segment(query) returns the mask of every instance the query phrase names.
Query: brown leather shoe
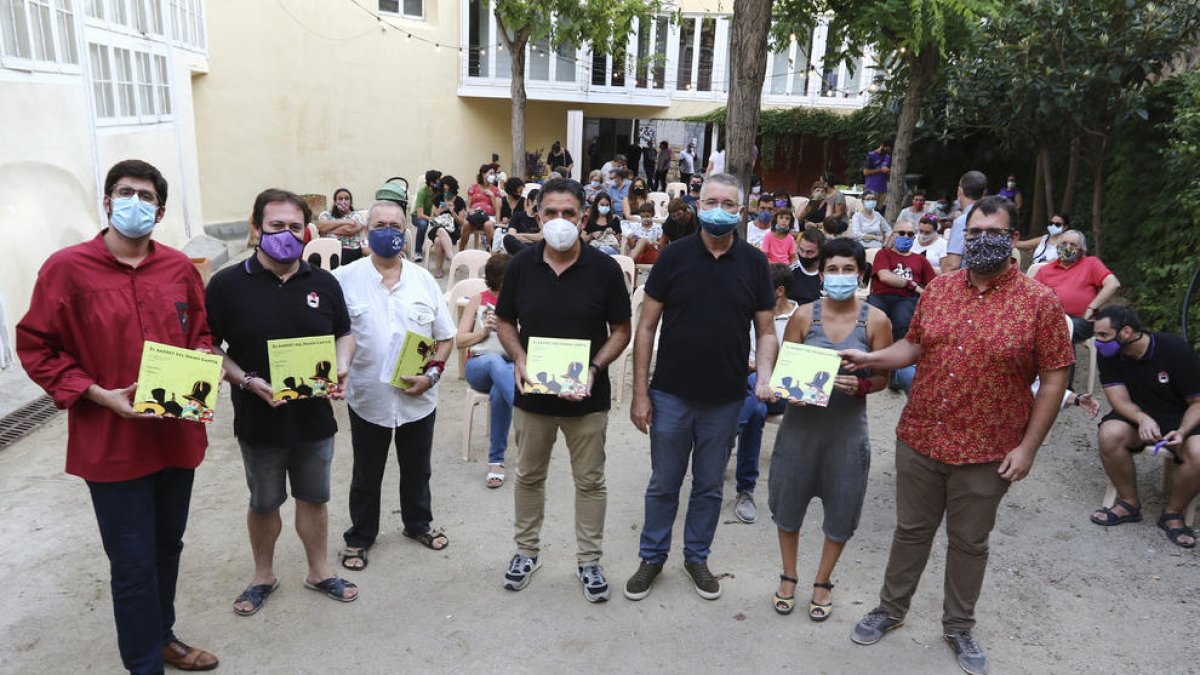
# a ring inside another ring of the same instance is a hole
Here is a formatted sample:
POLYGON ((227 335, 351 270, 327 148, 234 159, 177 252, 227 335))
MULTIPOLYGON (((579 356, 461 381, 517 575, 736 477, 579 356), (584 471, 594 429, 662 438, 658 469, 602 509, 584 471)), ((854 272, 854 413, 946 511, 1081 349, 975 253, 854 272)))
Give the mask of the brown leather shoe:
POLYGON ((206 651, 192 647, 177 639, 164 647, 162 652, 164 663, 184 671, 205 671, 215 669, 218 665, 218 659, 212 654, 206 651))

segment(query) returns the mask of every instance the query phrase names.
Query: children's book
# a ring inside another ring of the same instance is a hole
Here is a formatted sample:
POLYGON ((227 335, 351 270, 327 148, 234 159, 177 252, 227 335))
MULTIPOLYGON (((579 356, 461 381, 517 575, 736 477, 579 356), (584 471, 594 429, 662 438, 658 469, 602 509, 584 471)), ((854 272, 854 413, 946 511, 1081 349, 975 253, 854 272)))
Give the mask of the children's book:
POLYGON ((274 400, 291 400, 326 397, 337 384, 335 339, 332 335, 299 338, 267 340, 268 357, 274 400))
POLYGON ((798 343, 786 342, 782 344, 770 383, 775 397, 821 407, 827 406, 833 390, 834 379, 839 371, 841 359, 837 352, 829 349, 814 347, 798 343))
POLYGON ((407 334, 393 336, 389 349, 390 357, 384 361, 379 380, 400 389, 407 389, 410 385, 401 378, 406 377, 414 377, 421 374, 435 351, 435 339, 408 330, 407 334))
POLYGON ((528 344, 526 364, 527 377, 535 382, 525 385, 524 393, 557 395, 562 394, 583 395, 587 393, 589 384, 590 341, 582 339, 552 338, 531 337, 528 344))
POLYGON ((133 407, 137 412, 165 418, 175 418, 204 423, 213 421, 223 357, 150 341, 144 344, 133 407))

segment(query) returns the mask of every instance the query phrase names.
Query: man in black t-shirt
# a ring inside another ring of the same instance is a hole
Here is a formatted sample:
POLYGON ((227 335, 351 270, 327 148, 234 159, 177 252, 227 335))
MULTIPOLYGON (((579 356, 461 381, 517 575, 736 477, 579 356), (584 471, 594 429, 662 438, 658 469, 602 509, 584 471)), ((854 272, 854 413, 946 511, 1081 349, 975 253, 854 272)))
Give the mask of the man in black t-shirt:
POLYGON ((544 239, 520 252, 510 260, 496 308, 498 338, 513 359, 517 386, 513 424, 520 453, 514 490, 516 552, 505 574, 504 588, 515 591, 523 589, 539 566, 540 530, 544 519, 545 485, 552 449, 560 429, 564 435, 574 478, 578 576, 588 602, 607 601, 610 591, 600 563, 607 498, 604 473, 606 433, 611 396, 607 367, 619 358, 629 341, 631 308, 623 274, 614 259, 581 242, 579 234, 587 220, 586 199, 582 186, 574 180, 552 179, 541 186, 538 215, 544 239), (531 338, 561 338, 589 341, 589 363, 572 362, 563 372, 527 372, 527 352, 531 338), (526 393, 525 386, 547 384, 556 393, 526 393), (569 381, 581 382, 586 371, 585 393, 569 392, 569 381))
POLYGON ((1152 445, 1156 453, 1164 448, 1173 453, 1178 465, 1168 499, 1158 523, 1173 544, 1190 549, 1196 544, 1191 530, 1184 522, 1183 512, 1200 491, 1200 360, 1187 342, 1172 334, 1144 332, 1135 313, 1129 308, 1109 305, 1101 309, 1093 326, 1101 381, 1113 410, 1103 418, 1099 431, 1100 456, 1105 470, 1117 493, 1117 500, 1112 507, 1101 508, 1091 516, 1097 525, 1110 526, 1141 520, 1141 506, 1137 491, 1136 473, 1131 454, 1152 445))

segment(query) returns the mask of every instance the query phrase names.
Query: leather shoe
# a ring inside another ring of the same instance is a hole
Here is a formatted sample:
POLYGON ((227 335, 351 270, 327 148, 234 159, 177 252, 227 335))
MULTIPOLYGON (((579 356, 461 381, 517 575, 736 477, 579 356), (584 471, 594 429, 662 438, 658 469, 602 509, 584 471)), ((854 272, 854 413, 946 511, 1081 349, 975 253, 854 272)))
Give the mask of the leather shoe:
POLYGON ((177 639, 167 644, 163 649, 162 655, 164 663, 180 670, 189 671, 202 671, 211 670, 217 667, 219 662, 215 655, 203 650, 192 647, 177 639))

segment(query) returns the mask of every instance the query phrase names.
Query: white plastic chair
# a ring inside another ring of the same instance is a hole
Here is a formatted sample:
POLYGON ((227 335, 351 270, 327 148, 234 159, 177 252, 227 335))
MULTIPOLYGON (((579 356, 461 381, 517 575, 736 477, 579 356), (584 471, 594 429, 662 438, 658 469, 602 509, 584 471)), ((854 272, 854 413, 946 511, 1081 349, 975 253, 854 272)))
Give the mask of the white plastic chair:
POLYGON ((657 192, 651 192, 647 195, 647 199, 655 205, 655 214, 656 218, 665 218, 667 215, 667 207, 670 197, 666 192, 657 192))
POLYGON ((319 229, 315 224, 310 222, 306 225, 306 229, 308 233, 310 241, 314 241, 322 237, 320 233, 319 229))
POLYGON ((667 195, 672 199, 681 197, 687 193, 687 184, 680 182, 667 183, 665 190, 667 195))
POLYGON ((453 284, 456 273, 460 268, 466 271, 466 278, 481 278, 486 263, 491 254, 487 251, 471 249, 466 249, 455 254, 451 260, 447 280, 448 288, 453 284))
POLYGON ((342 246, 338 240, 326 238, 317 238, 310 241, 304 248, 302 255, 303 259, 326 270, 332 270, 339 266, 342 253, 342 246))
POLYGON ((614 363, 610 365, 610 376, 612 372, 612 365, 617 366, 616 378, 617 382, 613 392, 615 400, 621 403, 626 382, 626 372, 629 367, 629 361, 632 357, 634 344, 641 308, 645 298, 644 287, 638 287, 633 293, 631 300, 631 320, 633 329, 629 343, 614 363))
POLYGON ((541 185, 537 183, 527 183, 523 186, 522 195, 523 198, 527 197, 534 190, 540 190, 541 185))
POLYGON ((616 255, 611 257, 617 262, 625 276, 627 289, 631 293, 636 286, 637 268, 634 259, 626 255, 616 255))
POLYGON ((1027 276, 1032 279, 1036 276, 1037 272, 1048 263, 1032 263, 1026 272, 1027 276))
MULTIPOLYGON (((461 320, 463 310, 472 297, 487 289, 486 283, 483 279, 470 277, 454 284, 445 295, 445 300, 450 314, 453 318, 456 328, 461 320)), ((466 348, 458 348, 456 343, 458 354, 458 364, 459 368, 458 379, 465 379, 466 348)))
MULTIPOLYGON (((1168 451, 1159 451, 1163 457, 1161 490, 1164 495, 1169 494, 1173 479, 1173 473, 1175 469, 1174 456, 1168 451)), ((1195 515, 1200 502, 1200 495, 1197 495, 1183 510, 1184 523, 1189 527, 1195 527, 1195 515)), ((1114 485, 1109 481, 1101 504, 1105 507, 1110 508, 1114 505, 1117 498, 1117 491, 1114 485)), ((1152 451, 1154 446, 1146 446, 1146 450, 1152 451)), ((1150 454, 1148 451, 1142 454, 1150 454)))
POLYGON ((464 418, 462 441, 462 461, 469 461, 470 446, 474 421, 474 415, 476 407, 483 403, 486 407, 487 417, 490 426, 490 416, 491 412, 490 401, 490 393, 476 391, 466 386, 464 418))
POLYGON ((845 195, 846 203, 846 217, 848 221, 853 215, 860 212, 863 208, 861 200, 857 197, 849 195, 845 195))

